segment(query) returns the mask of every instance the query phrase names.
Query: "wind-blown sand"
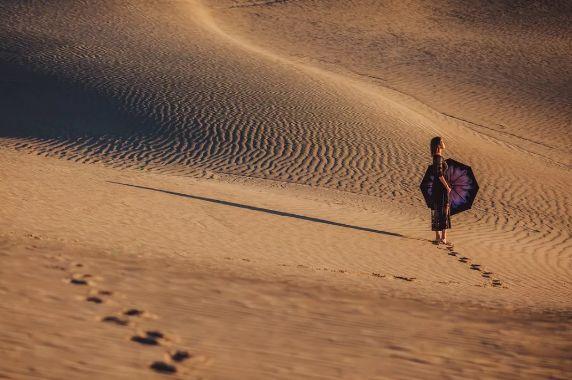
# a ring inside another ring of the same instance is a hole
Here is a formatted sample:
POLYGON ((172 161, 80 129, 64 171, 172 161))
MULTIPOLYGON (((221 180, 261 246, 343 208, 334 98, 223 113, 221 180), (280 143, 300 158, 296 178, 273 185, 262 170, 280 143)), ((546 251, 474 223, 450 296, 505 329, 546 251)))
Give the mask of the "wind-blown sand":
POLYGON ((568 2, 487 2, 351 1, 106 1, 2 2, 0 25, 0 200, 0 375, 9 378, 162 378, 150 365, 159 360, 178 370, 170 377, 215 379, 568 378, 571 371, 571 176, 572 109, 569 17, 572 10, 568 2), (473 166, 481 188, 472 210, 453 217, 454 250, 430 244, 429 215, 417 186, 430 160, 427 143, 436 134, 446 138, 446 155, 473 166), (180 349, 192 356, 179 362, 168 356, 180 349))

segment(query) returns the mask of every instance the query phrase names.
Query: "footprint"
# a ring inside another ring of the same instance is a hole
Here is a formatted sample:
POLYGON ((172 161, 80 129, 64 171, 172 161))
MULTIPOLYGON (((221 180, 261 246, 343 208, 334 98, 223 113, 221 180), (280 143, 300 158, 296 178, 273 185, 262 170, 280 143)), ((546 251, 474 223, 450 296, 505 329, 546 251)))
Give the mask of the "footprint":
POLYGON ((483 272, 482 275, 482 277, 486 278, 490 278, 493 273, 491 272, 483 272))
POLYGON ((158 331, 147 331, 145 336, 137 335, 133 336, 130 340, 141 344, 150 345, 159 345, 158 339, 160 339, 164 338, 164 334, 158 331))
POLYGON ((396 279, 403 280, 408 282, 412 282, 415 278, 413 277, 397 276, 392 276, 396 279))
POLYGON ((459 258, 459 261, 465 263, 467 263, 469 260, 470 259, 466 257, 463 257, 459 258))
POLYGON ((128 325, 129 321, 125 319, 120 318, 116 316, 106 316, 101 320, 102 322, 111 323, 123 326, 128 325))
POLYGON ((375 277, 382 278, 386 277, 386 276, 379 273, 372 272, 371 275, 375 277))
POLYGON ((497 287, 502 286, 502 282, 501 281, 497 279, 493 279, 492 284, 493 286, 497 287))
POLYGON ((152 331, 146 331, 147 336, 149 336, 158 339, 166 337, 164 335, 164 334, 160 332, 155 330, 150 330, 152 331))
MULTIPOLYGON (((173 364, 169 364, 169 362, 176 363, 181 363, 192 358, 194 356, 185 350, 175 350, 177 351, 166 352, 165 361, 155 361, 149 365, 149 368, 155 372, 168 375, 177 373, 177 367, 173 364)), ((108 315, 101 318, 100 321, 121 326, 126 326, 130 324, 130 319, 126 317, 137 317, 145 315, 145 311, 135 308, 130 308, 121 312, 125 317, 113 315, 108 315)), ((137 343, 145 345, 155 346, 162 345, 160 340, 166 339, 164 334, 160 331, 154 330, 149 330, 142 334, 133 335, 130 340, 137 343)), ((105 296, 111 296, 114 292, 107 290, 103 290, 91 289, 85 299, 86 302, 100 304, 105 302, 105 296)), ((82 274, 72 273, 70 278, 68 278, 69 283, 74 285, 83 286, 92 285, 87 279, 94 277, 90 274, 82 274)), ((73 266, 80 268, 84 265, 80 263, 74 263, 73 266)), ((249 259, 241 259, 244 261, 252 261, 249 259)), ((166 343, 170 342, 167 338, 166 343)))
POLYGON ((129 316, 140 316, 144 314, 144 311, 132 308, 127 310, 122 314, 129 316))
POLYGON ((102 299, 96 296, 90 296, 86 298, 87 303, 88 302, 92 302, 93 303, 100 304, 104 301, 102 299))
POLYGON ((76 285, 88 285, 88 282, 85 280, 83 279, 73 278, 69 280, 70 283, 76 285))
POLYGON ((181 350, 177 350, 176 352, 170 355, 170 357, 173 361, 178 362, 182 362, 190 358, 191 356, 187 351, 181 350))
POLYGON ((454 251, 450 251, 449 253, 448 251, 448 255, 453 256, 457 256, 458 254, 458 253, 454 251))
POLYGON ((480 264, 471 264, 470 267, 471 270, 474 270, 481 271, 480 264))
POLYGON ((159 343, 156 338, 151 337, 147 336, 142 336, 136 335, 131 338, 131 341, 136 342, 141 344, 150 345, 159 345, 159 343))
POLYGON ((168 374, 172 374, 177 372, 177 370, 175 366, 169 364, 162 361, 154 361, 150 366, 151 369, 159 373, 168 374))
POLYGON ((88 285, 88 283, 86 279, 89 278, 94 277, 90 274, 82 274, 72 273, 71 275, 71 279, 68 281, 72 284, 77 285, 88 285))

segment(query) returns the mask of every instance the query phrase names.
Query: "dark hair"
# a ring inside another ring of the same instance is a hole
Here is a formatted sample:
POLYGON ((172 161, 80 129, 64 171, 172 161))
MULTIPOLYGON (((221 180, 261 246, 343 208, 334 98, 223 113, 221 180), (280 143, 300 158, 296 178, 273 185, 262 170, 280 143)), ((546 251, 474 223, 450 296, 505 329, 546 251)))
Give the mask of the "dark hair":
POLYGON ((430 148, 432 156, 436 154, 437 153, 437 149, 441 144, 442 140, 443 139, 439 136, 432 138, 430 144, 430 148))

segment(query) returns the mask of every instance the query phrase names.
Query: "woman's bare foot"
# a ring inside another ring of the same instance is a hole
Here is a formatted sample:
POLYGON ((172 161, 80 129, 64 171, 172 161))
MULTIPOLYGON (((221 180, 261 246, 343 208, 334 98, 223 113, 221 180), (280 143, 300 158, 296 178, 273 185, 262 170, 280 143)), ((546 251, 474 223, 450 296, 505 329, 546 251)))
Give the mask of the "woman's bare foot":
POLYGON ((432 242, 433 244, 438 245, 440 242, 442 237, 440 231, 436 231, 435 239, 432 242))

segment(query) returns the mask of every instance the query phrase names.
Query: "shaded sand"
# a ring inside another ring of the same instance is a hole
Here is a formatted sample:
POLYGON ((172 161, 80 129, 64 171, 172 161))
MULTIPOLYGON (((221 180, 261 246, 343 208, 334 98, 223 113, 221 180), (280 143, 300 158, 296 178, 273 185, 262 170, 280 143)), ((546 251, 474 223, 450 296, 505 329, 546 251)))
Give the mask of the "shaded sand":
POLYGON ((0 125, 0 231, 2 262, 0 270, 0 374, 16 378, 131 378, 135 377, 228 378, 567 378, 570 372, 571 184, 570 44, 567 2, 514 8, 481 2, 469 7, 458 2, 434 2, 431 7, 417 2, 332 1, 325 5, 312 1, 224 1, 194 2, 114 1, 50 3, 2 2, 0 26, 0 102, 3 119, 0 125), (428 216, 417 186, 429 161, 426 145, 434 134, 446 137, 448 155, 473 166, 482 189, 472 211, 453 217, 454 250, 431 245, 428 216))

